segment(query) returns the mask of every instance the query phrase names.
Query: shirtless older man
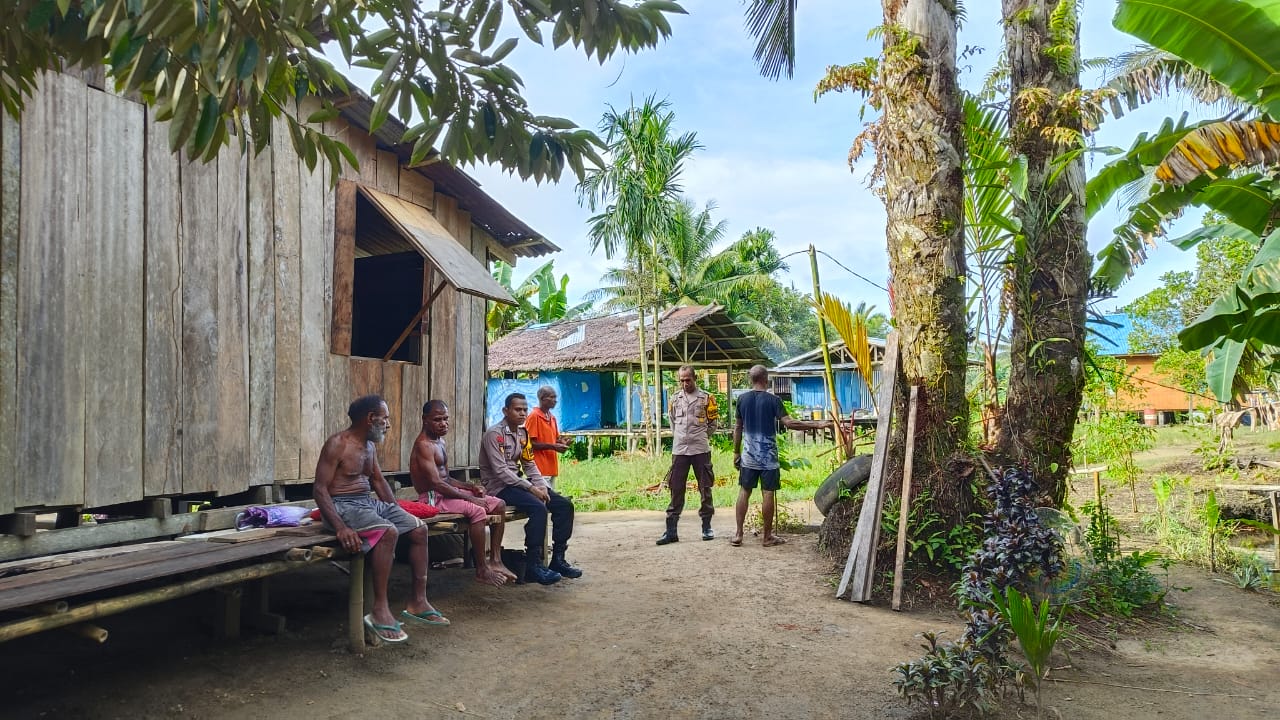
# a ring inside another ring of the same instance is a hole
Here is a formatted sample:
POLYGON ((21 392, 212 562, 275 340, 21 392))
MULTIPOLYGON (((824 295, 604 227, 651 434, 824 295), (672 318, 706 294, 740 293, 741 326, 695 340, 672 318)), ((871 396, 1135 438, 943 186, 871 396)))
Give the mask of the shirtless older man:
POLYGON ((364 617, 365 626, 387 643, 398 643, 409 639, 388 606, 387 585, 399 535, 407 535, 411 543, 409 557, 413 578, 413 595, 400 617, 404 619, 429 625, 446 625, 450 623, 426 598, 427 560, 427 532, 425 526, 399 506, 388 483, 382 475, 376 456, 376 444, 384 439, 390 427, 389 409, 379 395, 367 395, 350 403, 348 413, 351 423, 348 428, 329 437, 322 449, 316 470, 313 494, 326 527, 336 532, 339 543, 351 553, 362 551, 368 554, 373 580, 373 611, 364 617))
POLYGON ((423 427, 413 447, 410 462, 410 475, 414 488, 419 492, 419 501, 437 507, 441 512, 462 514, 467 517, 478 582, 498 586, 518 578, 503 565, 501 558, 503 523, 490 526, 491 552, 487 558, 485 550, 486 541, 485 532, 489 515, 503 516, 507 504, 499 498, 485 494, 483 485, 455 483, 449 475, 447 457, 443 438, 449 431, 450 416, 448 406, 441 400, 433 399, 424 404, 422 419, 423 427))

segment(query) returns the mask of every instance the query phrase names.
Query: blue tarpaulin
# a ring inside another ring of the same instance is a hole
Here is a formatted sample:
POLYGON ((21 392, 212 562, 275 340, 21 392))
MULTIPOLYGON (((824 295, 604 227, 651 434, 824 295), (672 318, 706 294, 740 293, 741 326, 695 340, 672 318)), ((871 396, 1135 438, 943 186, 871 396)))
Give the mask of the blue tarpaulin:
POLYGON ((491 426, 502 419, 502 409, 507 395, 514 392, 526 394, 530 408, 537 406, 536 390, 545 385, 553 386, 558 396, 558 405, 552 412, 563 432, 579 430, 597 429, 602 426, 602 405, 601 376, 596 373, 564 371, 560 372, 544 372, 531 379, 489 379, 487 385, 486 410, 486 426, 491 426))
MULTIPOLYGON (((645 422, 641 399, 641 387, 637 384, 633 384, 631 388, 631 421, 633 425, 639 425, 645 422)), ((615 394, 615 401, 616 423, 618 427, 625 427, 627 418, 626 411, 626 386, 618 385, 615 394)), ((664 387, 662 396, 663 402, 663 414, 665 418, 667 393, 664 387)), ((650 397, 654 396, 654 391, 650 387, 650 397)))
MULTIPOLYGON (((852 371, 834 371, 834 380, 841 411, 847 413, 860 409, 871 409, 870 394, 865 389, 865 384, 859 375, 852 371)), ((792 401, 795 406, 808 408, 825 408, 829 406, 824 378, 820 376, 792 378, 792 401)))

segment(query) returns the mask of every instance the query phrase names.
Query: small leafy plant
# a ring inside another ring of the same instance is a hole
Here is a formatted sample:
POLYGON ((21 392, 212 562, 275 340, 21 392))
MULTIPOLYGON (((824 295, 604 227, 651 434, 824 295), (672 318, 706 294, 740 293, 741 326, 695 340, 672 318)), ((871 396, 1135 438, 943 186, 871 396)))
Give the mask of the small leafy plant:
POLYGON ((893 682, 900 696, 910 705, 917 702, 925 706, 929 718, 939 720, 951 718, 968 708, 982 714, 988 712, 995 706, 997 684, 992 667, 986 658, 970 643, 939 643, 937 633, 923 632, 925 655, 917 660, 902 663, 895 667, 896 676, 893 682))
POLYGON ((1047 598, 1042 600, 1037 609, 1030 597, 1010 586, 1003 593, 993 593, 992 601, 1011 629, 1027 662, 1033 678, 1037 709, 1042 712, 1041 697, 1041 684, 1049 669, 1049 660, 1054 647, 1065 631, 1061 611, 1054 617, 1047 598))

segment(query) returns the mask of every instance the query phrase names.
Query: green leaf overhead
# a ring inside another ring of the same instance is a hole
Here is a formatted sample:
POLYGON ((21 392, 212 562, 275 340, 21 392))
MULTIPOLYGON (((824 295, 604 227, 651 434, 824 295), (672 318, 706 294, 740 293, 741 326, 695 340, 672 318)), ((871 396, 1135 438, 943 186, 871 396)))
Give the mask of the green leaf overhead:
POLYGON ((198 0, 9 0, 0 11, 0 106, 17 118, 45 68, 104 65, 107 79, 156 108, 156 117, 169 122, 171 148, 186 147, 192 157, 214 158, 219 148, 235 141, 259 151, 269 142, 273 122, 287 122, 292 142, 309 167, 326 158, 334 172, 350 155, 344 145, 324 135, 330 112, 303 119, 294 115, 297 102, 311 95, 332 101, 349 93, 346 81, 323 55, 336 48, 347 62, 378 71, 369 126, 376 130, 393 114, 414 127, 403 140, 417 162, 438 153, 456 165, 484 161, 539 181, 559 179, 566 164, 581 178, 587 162, 596 163, 598 139, 577 127, 542 123, 526 102, 522 80, 504 61, 518 40, 504 35, 503 6, 516 15, 520 27, 508 26, 505 35, 525 35, 541 43, 541 26, 565 22, 561 38, 602 62, 615 54, 652 47, 671 34, 667 15, 685 12, 675 2, 605 0, 442 0, 434 3, 409 0, 198 0), (530 157, 534 137, 543 151, 530 157))
POLYGON ((1280 118, 1280 44, 1276 40, 1280 24, 1280 4, 1270 0, 1119 0, 1113 22, 1116 28, 1186 60, 1232 90, 1234 94, 1275 118, 1280 118))

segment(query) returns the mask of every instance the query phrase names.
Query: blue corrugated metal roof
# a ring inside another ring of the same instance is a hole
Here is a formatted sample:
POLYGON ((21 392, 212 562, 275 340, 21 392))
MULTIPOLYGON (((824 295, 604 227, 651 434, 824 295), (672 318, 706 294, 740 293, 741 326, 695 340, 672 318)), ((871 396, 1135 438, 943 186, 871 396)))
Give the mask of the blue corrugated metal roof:
POLYGON ((1111 356, 1130 354, 1129 337, 1134 328, 1132 320, 1126 313, 1110 313, 1102 316, 1109 322, 1119 327, 1114 327, 1089 318, 1087 322, 1089 333, 1087 339, 1097 344, 1102 354, 1111 356))

